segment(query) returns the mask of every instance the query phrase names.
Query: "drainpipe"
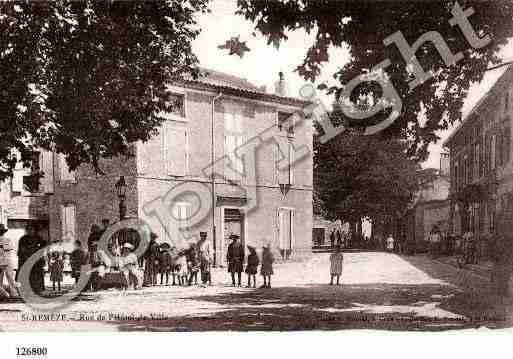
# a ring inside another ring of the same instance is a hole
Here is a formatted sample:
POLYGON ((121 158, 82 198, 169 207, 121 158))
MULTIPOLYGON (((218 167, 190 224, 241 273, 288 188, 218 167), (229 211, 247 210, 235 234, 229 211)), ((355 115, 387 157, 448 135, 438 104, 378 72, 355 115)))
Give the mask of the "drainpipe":
MULTIPOLYGON (((214 268, 217 264, 217 249, 216 236, 215 213, 216 200, 215 181, 215 172, 213 169, 211 179, 212 205, 212 229, 213 237, 212 241, 213 245, 213 262, 214 268)), ((214 131, 215 123, 215 102, 223 96, 222 92, 218 92, 220 93, 212 99, 211 116, 211 164, 213 165, 215 161, 215 129, 214 131)))

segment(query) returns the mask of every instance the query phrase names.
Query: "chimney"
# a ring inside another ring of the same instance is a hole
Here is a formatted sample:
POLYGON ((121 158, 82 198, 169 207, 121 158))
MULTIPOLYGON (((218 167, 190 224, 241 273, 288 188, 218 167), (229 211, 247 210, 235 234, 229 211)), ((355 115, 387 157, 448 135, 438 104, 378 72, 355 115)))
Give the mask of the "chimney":
POLYGON ((287 85, 286 81, 285 81, 283 72, 281 70, 279 73, 279 79, 275 84, 275 93, 276 95, 285 97, 288 96, 287 85))

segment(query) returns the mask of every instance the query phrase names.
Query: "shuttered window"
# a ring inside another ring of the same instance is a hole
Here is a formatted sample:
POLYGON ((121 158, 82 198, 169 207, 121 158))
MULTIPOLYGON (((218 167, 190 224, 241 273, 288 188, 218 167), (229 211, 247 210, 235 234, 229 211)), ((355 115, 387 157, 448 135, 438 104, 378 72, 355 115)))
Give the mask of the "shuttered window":
POLYGON ((162 152, 163 148, 162 141, 163 137, 160 133, 150 138, 147 142, 141 142, 138 147, 139 147, 139 157, 138 161, 140 173, 148 175, 158 173, 159 165, 163 158, 163 154, 162 152))
POLYGON ((240 147, 244 145, 245 137, 244 133, 243 118, 239 113, 224 113, 224 126, 225 130, 224 137, 224 147, 226 159, 225 163, 224 174, 226 179, 237 181, 241 181, 244 176, 244 160, 236 155, 236 150, 240 147))
POLYGON ((187 139, 187 130, 183 127, 177 127, 171 123, 166 123, 164 126, 164 131, 165 135, 163 139, 164 155, 166 166, 167 175, 178 176, 185 176, 187 171, 188 150, 187 147, 188 140, 187 139))
POLYGON ((285 250, 290 250, 294 248, 294 211, 290 209, 279 208, 278 211, 278 244, 280 249, 285 250))
POLYGON ((41 178, 41 182, 42 188, 45 193, 54 193, 54 177, 53 179, 54 174, 53 163, 53 152, 47 151, 41 151, 41 157, 40 161, 41 165, 41 170, 43 173, 43 177, 41 178))
POLYGON ((76 239, 76 205, 72 204, 61 205, 61 214, 62 236, 69 236, 74 239, 76 239))
POLYGON ((510 127, 505 127, 503 131, 503 163, 504 165, 508 163, 510 159, 511 145, 511 132, 510 127))
POLYGON ((281 184, 294 184, 294 179, 293 168, 292 164, 294 161, 294 149, 292 143, 288 139, 284 138, 278 138, 274 153, 275 171, 276 183, 281 184))
POLYGON ((496 136, 494 135, 491 136, 490 145, 490 169, 492 170, 495 168, 496 164, 496 136))
MULTIPOLYGON (((178 230, 185 231, 189 231, 190 227, 190 219, 192 214, 191 211, 191 204, 187 202, 175 202, 173 205, 172 213, 174 221, 170 224, 175 226, 178 225, 178 230)), ((173 240, 173 238, 170 239, 173 240)))

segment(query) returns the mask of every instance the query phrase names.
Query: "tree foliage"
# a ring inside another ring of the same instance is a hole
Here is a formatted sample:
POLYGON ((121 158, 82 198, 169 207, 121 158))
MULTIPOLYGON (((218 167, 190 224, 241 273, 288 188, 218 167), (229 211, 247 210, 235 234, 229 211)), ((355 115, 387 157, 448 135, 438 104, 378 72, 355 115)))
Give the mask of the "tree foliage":
MULTIPOLYGON (((347 82, 386 59, 391 59, 391 64, 386 71, 403 101, 402 115, 384 132, 392 136, 407 139, 409 155, 421 160, 426 158, 428 144, 437 140, 436 130, 447 128, 461 117, 461 109, 471 83, 481 80, 488 66, 498 63, 497 50, 513 36, 513 3, 508 0, 458 0, 459 5, 464 9, 473 8, 475 13, 468 18, 479 36, 489 35, 492 39, 490 44, 480 49, 474 49, 467 42, 460 29, 449 24, 454 1, 439 0, 425 1, 408 1, 296 0, 278 1, 238 0, 238 13, 254 23, 257 30, 276 46, 282 41, 287 39, 287 33, 300 29, 315 33, 315 42, 306 54, 303 63, 298 65, 297 72, 307 80, 316 80, 324 63, 338 60, 329 57, 328 48, 348 45, 352 59, 334 75, 340 84, 328 90, 335 93, 339 92, 347 82), (462 51, 465 58, 450 67, 446 66, 432 44, 428 43, 420 48, 416 54, 425 71, 433 71, 434 77, 412 90, 408 86, 409 76, 405 62, 396 46, 383 44, 383 39, 400 30, 410 45, 428 31, 437 31, 442 35, 453 54, 462 51)), ((362 86, 358 89, 363 93, 371 91, 379 98, 379 91, 362 86)))
POLYGON ((194 17, 195 13, 207 11, 207 0, 135 1, 115 0, 93 1, 59 1, 42 1, 4 2, 0 4, 0 81, 1 87, 0 106, 2 117, 0 121, 0 180, 9 176, 16 161, 21 158, 28 167, 35 147, 54 150, 65 155, 69 166, 74 169, 81 164, 90 163, 100 172, 100 159, 130 154, 130 143, 148 139, 162 120, 153 115, 171 106, 165 95, 165 85, 186 75, 197 75, 197 60, 191 49, 191 42, 198 34, 194 17))
MULTIPOLYGON (((353 133, 346 132, 341 134, 331 141, 321 144, 316 137, 314 144, 314 182, 316 206, 313 208, 322 209, 322 213, 325 217, 333 220, 338 219, 351 222, 364 218, 376 219, 386 216, 395 217, 402 215, 412 201, 419 184, 417 174, 418 164, 407 156, 407 146, 404 140, 387 137, 381 134, 370 136, 358 136, 353 133)), ((336 106, 331 118, 336 118, 338 111, 336 106)))

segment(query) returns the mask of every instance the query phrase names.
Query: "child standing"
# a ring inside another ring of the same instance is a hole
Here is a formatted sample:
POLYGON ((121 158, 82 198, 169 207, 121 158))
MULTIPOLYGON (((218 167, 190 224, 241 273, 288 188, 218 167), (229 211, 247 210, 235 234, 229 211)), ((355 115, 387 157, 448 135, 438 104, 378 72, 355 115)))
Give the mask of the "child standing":
POLYGON ((188 275, 188 269, 187 260, 185 256, 186 255, 182 255, 178 257, 177 262, 177 266, 178 284, 182 286, 186 284, 188 275))
POLYGON ((56 282, 57 284, 57 288, 60 293, 61 289, 61 283, 63 280, 64 261, 63 257, 63 253, 58 249, 62 246, 58 245, 50 252, 49 259, 49 265, 50 279, 52 282, 52 287, 55 292, 56 288, 56 282))
POLYGON ((271 277, 274 273, 273 271, 273 267, 274 257, 270 249, 270 248, 269 244, 267 244, 263 246, 262 258, 261 275, 262 275, 264 279, 264 284, 260 287, 263 288, 271 288, 271 277))
POLYGON ((258 266, 260 262, 259 258, 254 247, 247 245, 249 246, 247 246, 250 252, 248 256, 246 269, 245 271, 248 277, 248 283, 247 287, 250 288, 251 286, 251 278, 253 278, 253 288, 257 287, 256 286, 256 275, 258 270, 258 266))
POLYGON ((341 251, 341 246, 337 246, 335 250, 335 252, 330 255, 330 272, 331 276, 330 285, 333 285, 333 282, 335 275, 337 279, 337 285, 340 285, 339 280, 342 273, 343 267, 343 254, 341 251))

